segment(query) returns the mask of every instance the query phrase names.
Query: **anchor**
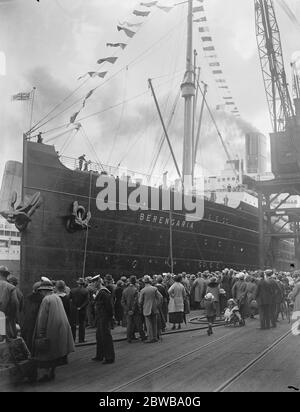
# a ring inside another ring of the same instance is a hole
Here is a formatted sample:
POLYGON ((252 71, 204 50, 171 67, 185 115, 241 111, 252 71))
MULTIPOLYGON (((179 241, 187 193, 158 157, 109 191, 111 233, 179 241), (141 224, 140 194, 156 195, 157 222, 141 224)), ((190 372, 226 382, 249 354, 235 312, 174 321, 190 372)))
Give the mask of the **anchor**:
POLYGON ((91 212, 86 212, 85 208, 83 206, 79 205, 78 201, 74 201, 72 205, 72 213, 69 217, 68 215, 66 226, 67 230, 71 233, 78 231, 86 230, 92 226, 88 225, 91 218, 91 212))
POLYGON ((37 192, 33 195, 25 200, 20 202, 20 203, 16 208, 15 206, 17 199, 17 192, 13 191, 10 202, 10 206, 8 210, 4 211, 0 211, 0 214, 6 219, 8 223, 15 225, 17 229, 21 232, 25 230, 31 220, 31 217, 34 213, 40 206, 42 202, 41 196, 40 192, 37 192))

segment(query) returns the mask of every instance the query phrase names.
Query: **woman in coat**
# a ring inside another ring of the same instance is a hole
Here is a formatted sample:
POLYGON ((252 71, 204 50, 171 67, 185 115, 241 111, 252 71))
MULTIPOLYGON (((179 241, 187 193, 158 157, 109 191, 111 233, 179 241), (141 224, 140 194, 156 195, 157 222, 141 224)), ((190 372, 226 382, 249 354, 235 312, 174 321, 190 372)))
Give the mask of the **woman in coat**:
POLYGON ((34 334, 33 349, 33 356, 36 362, 36 366, 40 369, 45 369, 45 373, 39 382, 45 382, 55 378, 55 367, 62 365, 67 364, 67 355, 75 350, 73 338, 70 325, 61 299, 58 295, 54 293, 52 283, 43 281, 38 290, 44 297, 40 306, 34 334))
POLYGON ((170 299, 168 307, 169 317, 169 322, 173 324, 172 330, 176 329, 176 324, 178 325, 177 329, 181 329, 181 324, 184 320, 184 301, 186 298, 186 291, 184 286, 181 282, 182 278, 181 274, 174 277, 175 283, 170 287, 168 291, 170 299))

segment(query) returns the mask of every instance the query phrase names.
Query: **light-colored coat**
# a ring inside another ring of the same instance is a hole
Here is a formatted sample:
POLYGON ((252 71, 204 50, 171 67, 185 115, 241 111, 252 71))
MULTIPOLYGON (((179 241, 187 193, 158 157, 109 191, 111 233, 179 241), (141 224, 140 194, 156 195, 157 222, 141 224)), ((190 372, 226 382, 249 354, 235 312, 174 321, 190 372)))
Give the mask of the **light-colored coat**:
POLYGON ((294 306, 293 311, 295 312, 299 311, 300 313, 300 281, 298 281, 295 285, 293 290, 291 294, 291 297, 294 302, 294 306))
POLYGON ((139 302, 140 305, 144 316, 149 316, 152 314, 158 314, 159 312, 158 307, 162 304, 163 298, 157 288, 149 284, 146 284, 144 288, 140 291, 139 302))
POLYGON ((181 283, 177 282, 176 282, 169 288, 168 292, 170 297, 170 299, 168 307, 168 313, 184 312, 184 300, 186 296, 186 292, 185 288, 181 283))
POLYGON ((55 294, 51 294, 44 297, 41 304, 38 315, 34 337, 37 338, 45 338, 49 339, 49 349, 44 353, 39 353, 35 351, 34 354, 35 359, 39 361, 52 361, 64 357, 75 350, 73 338, 71 330, 64 308, 63 304, 59 296, 55 294))

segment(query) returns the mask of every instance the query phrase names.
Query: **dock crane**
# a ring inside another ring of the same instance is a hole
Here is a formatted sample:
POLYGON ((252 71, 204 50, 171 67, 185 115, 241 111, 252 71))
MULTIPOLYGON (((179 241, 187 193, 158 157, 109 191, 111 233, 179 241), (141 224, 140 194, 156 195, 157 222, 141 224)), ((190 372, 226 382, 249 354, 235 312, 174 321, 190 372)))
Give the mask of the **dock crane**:
POLYGON ((300 173, 300 142, 299 99, 295 99, 294 105, 289 91, 284 64, 280 33, 274 7, 273 0, 254 0, 255 6, 255 13, 256 35, 261 67, 273 132, 271 135, 271 147, 272 169, 275 176, 292 173, 300 173))
POLYGON ((300 115, 299 80, 294 67, 294 102, 291 97, 285 71, 280 32, 272 0, 254 0, 255 12, 256 35, 261 67, 270 116, 273 130, 270 134, 272 171, 275 176, 274 180, 257 183, 256 187, 258 194, 259 218, 259 257, 260 267, 263 268, 267 260, 273 264, 276 260, 274 252, 278 247, 279 239, 295 238, 295 259, 298 268, 300 264, 300 208, 283 207, 290 196, 300 196, 300 115), (291 231, 286 231, 286 227, 290 224, 291 231), (282 226, 278 229, 276 223, 282 226), (280 204, 274 205, 275 200, 280 204))

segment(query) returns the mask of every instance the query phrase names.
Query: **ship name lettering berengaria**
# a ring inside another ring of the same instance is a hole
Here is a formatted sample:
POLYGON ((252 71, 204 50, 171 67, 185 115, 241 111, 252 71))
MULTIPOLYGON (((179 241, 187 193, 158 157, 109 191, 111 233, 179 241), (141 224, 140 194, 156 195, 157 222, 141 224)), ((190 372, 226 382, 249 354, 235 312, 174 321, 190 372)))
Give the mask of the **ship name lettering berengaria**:
MULTIPOLYGON (((169 189, 159 190, 158 188, 145 186, 133 181, 124 181, 118 180, 118 185, 115 178, 111 176, 103 174, 98 177, 96 185, 100 190, 96 198, 96 205, 99 211, 104 211, 108 210, 156 211, 160 210, 169 211, 171 208, 171 199, 173 199, 173 209, 185 213, 185 222, 195 222, 203 219, 204 215, 204 198, 199 196, 193 196, 188 193, 192 193, 193 187, 191 180, 188 176, 184 178, 184 192, 174 192, 169 189)), ((159 219, 158 224, 164 224, 159 219)))

